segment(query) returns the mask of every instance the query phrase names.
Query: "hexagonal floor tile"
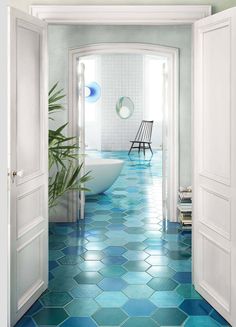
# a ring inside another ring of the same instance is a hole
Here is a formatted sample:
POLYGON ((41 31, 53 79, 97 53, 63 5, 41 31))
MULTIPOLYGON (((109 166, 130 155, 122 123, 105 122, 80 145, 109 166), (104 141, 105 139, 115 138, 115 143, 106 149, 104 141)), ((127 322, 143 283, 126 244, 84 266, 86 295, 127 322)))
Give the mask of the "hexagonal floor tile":
POLYGON ((88 317, 69 317, 65 322, 60 325, 60 327, 93 327, 97 327, 96 323, 90 318, 88 317))
POLYGON ((124 327, 145 327, 143 326, 150 327, 159 327, 159 323, 158 325, 153 319, 145 317, 131 317, 121 326, 124 327))
POLYGON ((126 274, 121 277, 129 284, 144 284, 148 283, 151 279, 151 276, 145 272, 127 272, 126 274))
POLYGON ((117 265, 108 265, 110 266, 106 266, 99 271, 104 277, 119 277, 123 275, 128 271, 121 266, 117 265))
POLYGON ((40 300, 44 306, 50 306, 54 307, 59 306, 63 306, 70 302, 72 299, 72 297, 66 292, 48 292, 40 298, 40 300))
POLYGON ((154 290, 149 287, 150 286, 144 285, 129 285, 122 291, 130 298, 141 299, 148 298, 153 294, 154 290))
POLYGON ((209 314, 213 308, 212 308, 210 304, 208 304, 205 300, 191 299, 187 299, 183 301, 183 302, 180 306, 181 310, 182 310, 191 316, 192 315, 198 316, 205 315, 209 315, 209 314))
POLYGON ((110 246, 106 248, 102 251, 108 256, 121 256, 126 250, 125 248, 118 246, 110 246))
POLYGON ((116 291, 112 291, 110 292, 103 292, 95 298, 95 299, 101 307, 113 308, 122 306, 127 302, 128 298, 122 292, 116 291))
POLYGON ((161 309, 157 309, 157 310, 152 317, 160 326, 181 326, 186 319, 187 317, 187 315, 185 314, 177 308, 159 308, 161 309))
POLYGON ((99 310, 92 316, 94 320, 98 323, 99 326, 121 326, 122 322, 124 322, 127 318, 127 316, 121 309, 117 308, 103 308, 99 310))
POLYGON ((127 286, 127 283, 121 278, 104 278, 98 285, 102 290, 107 291, 119 291, 123 289, 127 286))
MULTIPOLYGON (((184 325, 184 327, 219 327, 219 325, 215 320, 208 316, 193 316, 188 318, 184 325)), ((228 327, 229 327, 229 325, 225 325, 228 327)))
POLYGON ((202 299, 201 295, 195 291, 194 287, 190 284, 182 284, 177 287, 176 292, 182 296, 186 299, 202 299))
POLYGON ((129 250, 141 251, 145 249, 147 246, 147 245, 141 242, 130 242, 126 244, 125 245, 124 247, 129 250))
POLYGON ((154 293, 153 293, 150 299, 157 307, 176 307, 180 305, 183 302, 184 298, 174 291, 164 291, 160 292, 158 291, 154 293))
POLYGON ((127 259, 122 256, 109 256, 104 258, 103 257, 102 261, 104 264, 109 265, 121 265, 128 261, 127 259))
POLYGON ((83 297, 89 298, 93 298, 99 295, 102 291, 97 285, 90 284, 86 284, 84 285, 79 285, 79 286, 75 288, 70 291, 71 295, 75 298, 85 298, 83 297))
POLYGON ((151 276, 156 277, 163 277, 167 278, 172 277, 175 273, 175 271, 169 267, 165 266, 151 266, 147 271, 151 276))
POLYGON ((128 261, 128 262, 124 264, 124 266, 128 271, 132 271, 141 272, 146 271, 150 266, 149 264, 144 261, 139 260, 137 261, 128 261))
POLYGON ((61 251, 66 255, 79 255, 85 252, 87 250, 84 247, 80 246, 69 246, 65 248, 61 251))
POLYGON ((104 267, 104 264, 100 261, 89 261, 87 260, 85 261, 81 263, 80 262, 79 268, 83 271, 97 272, 98 271, 104 267))
POLYGON ((74 277, 75 281, 79 284, 95 284, 99 283, 102 279, 102 277, 99 273, 95 272, 82 272, 80 273, 74 277))
POLYGON ((169 278, 153 278, 148 284, 153 290, 160 291, 171 291, 175 289, 178 285, 178 283, 169 278))
POLYGON ((65 310, 67 311, 70 316, 79 317, 88 317, 95 313, 98 309, 99 307, 98 305, 93 299, 89 298, 81 298, 79 299, 75 299, 67 305, 65 306, 65 310))
POLYGON ((130 316, 141 316, 139 317, 149 316, 156 310, 156 306, 153 303, 146 299, 129 299, 123 307, 124 311, 130 316))
POLYGON ((104 257, 105 256, 103 252, 101 251, 87 251, 80 256, 85 260, 102 260, 104 257))
POLYGON ((124 255, 128 260, 132 261, 141 260, 146 260, 144 259, 148 258, 149 254, 145 253, 146 252, 140 251, 128 250, 124 255))
POLYGON ((38 325, 58 325, 68 318, 68 314, 66 312, 63 308, 44 308, 32 316, 34 317, 33 318, 38 325))
POLYGON ((58 260, 61 265, 75 265, 82 262, 83 260, 80 256, 76 255, 67 255, 63 257, 58 260))
POLYGON ((156 256, 152 255, 148 257, 145 261, 151 265, 154 266, 158 265, 157 266, 161 265, 162 266, 168 265, 169 261, 168 257, 164 256, 156 256))
POLYGON ((191 272, 177 272, 173 277, 173 279, 180 283, 181 284, 191 284, 192 280, 192 276, 191 272))
POLYGON ((50 280, 48 288, 49 290, 58 292, 69 291, 73 288, 77 286, 77 285, 74 279, 69 277, 61 277, 59 278, 55 278, 51 280, 50 280))

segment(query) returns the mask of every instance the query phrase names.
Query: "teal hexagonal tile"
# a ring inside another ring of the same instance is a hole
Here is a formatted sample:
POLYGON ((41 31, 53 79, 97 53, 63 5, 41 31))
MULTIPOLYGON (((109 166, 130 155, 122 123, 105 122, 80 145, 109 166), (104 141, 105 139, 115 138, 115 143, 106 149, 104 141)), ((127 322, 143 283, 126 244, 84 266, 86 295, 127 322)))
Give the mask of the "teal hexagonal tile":
POLYGON ((84 261, 83 260, 80 256, 76 255, 65 255, 65 256, 59 259, 58 262, 62 265, 75 265, 80 263, 84 261))
POLYGON ((150 266, 149 264, 144 261, 139 260, 137 261, 129 261, 124 264, 124 267, 129 271, 143 272, 147 270, 150 266))
POLYGON ((185 314, 177 308, 159 308, 161 309, 157 309, 157 310, 152 317, 160 326, 182 326, 187 317, 187 315, 185 314))
POLYGON ((131 261, 144 260, 149 256, 148 254, 142 251, 139 251, 129 250, 123 254, 124 257, 131 261))
POLYGON ((178 285, 178 283, 173 280, 169 278, 153 278, 148 284, 153 290, 160 291, 171 291, 175 289, 178 285))
MULTIPOLYGON (((198 326, 205 327, 217 327, 221 326, 213 319, 209 316, 192 316, 187 319, 184 325, 184 327, 200 327, 198 326)), ((231 326, 229 325, 223 325, 229 327, 231 326)))
POLYGON ((95 299, 101 307, 114 308, 123 306, 126 303, 128 299, 122 292, 118 291, 109 291, 107 292, 103 292, 95 298, 95 299))
POLYGON ((99 307, 98 305, 93 299, 89 298, 78 298, 80 299, 75 299, 67 305, 66 304, 65 309, 70 316, 77 317, 88 317, 92 315, 97 311, 99 307))
POLYGON ((130 242, 126 244, 125 243, 124 247, 129 250, 141 251, 145 249, 148 246, 144 243, 140 242, 130 242))
POLYGON ((77 286, 77 285, 74 279, 69 277, 59 277, 61 278, 57 278, 50 280, 48 288, 49 290, 54 291, 60 292, 61 291, 69 291, 73 288, 77 286))
POLYGON ((65 254, 61 251, 57 250, 49 250, 49 260, 57 260, 63 257, 64 255, 65 254))
POLYGON ((183 302, 184 298, 174 291, 156 291, 155 294, 154 292, 150 298, 150 300, 158 307, 176 307, 180 305, 183 302))
POLYGON ((187 299, 200 299, 202 298, 200 294, 196 292, 192 284, 182 284, 177 287, 176 292, 182 296, 187 299))
MULTIPOLYGON (((97 284, 102 280, 102 276, 99 273, 95 272, 82 272, 80 273, 74 277, 75 281, 79 284, 97 284)), ((76 286, 78 286, 77 284, 76 286)))
POLYGON ((131 317, 121 326, 124 327, 145 327, 143 326, 150 327, 159 327, 159 324, 152 319, 151 318, 143 317, 131 317))
POLYGON ((88 242, 85 246, 86 249, 90 251, 92 250, 93 251, 100 251, 106 248, 108 246, 104 243, 106 242, 88 242))
POLYGON ((71 295, 75 298, 84 298, 82 297, 90 298, 94 298, 99 295, 102 291, 97 285, 89 284, 82 284, 77 287, 72 289, 70 292, 71 295))
POLYGON ((144 284, 148 283, 151 279, 151 276, 145 272, 127 272, 126 274, 121 277, 129 284, 144 284))
POLYGON ((168 265, 169 262, 169 258, 165 256, 154 256, 152 255, 148 257, 145 261, 151 265, 154 266, 158 265, 157 266, 161 265, 162 266, 168 265))
POLYGON ((103 308, 99 310, 92 316, 99 326, 121 326, 122 323, 128 318, 126 314, 121 309, 117 308, 103 308))
POLYGON ((52 325, 56 326, 58 325, 68 318, 68 315, 63 308, 44 308, 32 316, 34 317, 33 318, 38 325, 52 325))
POLYGON ((154 290, 148 286, 146 285, 129 285, 122 291, 130 298, 139 299, 148 298, 153 294, 154 290))
POLYGON ((87 260, 83 262, 79 265, 79 268, 83 271, 97 272, 98 271, 104 267, 106 266, 100 261, 87 261, 87 260))
POLYGON ((77 276, 76 275, 81 272, 78 265, 61 265, 52 270, 53 277, 54 276, 58 278, 71 277, 77 276))
POLYGON ((103 275, 105 277, 119 277, 123 275, 128 271, 121 266, 117 265, 108 265, 110 266, 106 266, 99 271, 101 275, 103 275))
POLYGON ((172 277, 175 273, 175 271, 169 267, 165 266, 151 266, 147 271, 151 276, 156 277, 163 277, 167 278, 172 277))
POLYGON ((98 260, 102 260, 104 258, 105 254, 101 251, 87 251, 80 256, 85 260, 93 260, 97 261, 98 260))
POLYGON ((68 303, 72 300, 72 297, 66 292, 48 292, 40 298, 40 300, 44 306, 51 307, 57 307, 62 306, 62 307, 68 303))

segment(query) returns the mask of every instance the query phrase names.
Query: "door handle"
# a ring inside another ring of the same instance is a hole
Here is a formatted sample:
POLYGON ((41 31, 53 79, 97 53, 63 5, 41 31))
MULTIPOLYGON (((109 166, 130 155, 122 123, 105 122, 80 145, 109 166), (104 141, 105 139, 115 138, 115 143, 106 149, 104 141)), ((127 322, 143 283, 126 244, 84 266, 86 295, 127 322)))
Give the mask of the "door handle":
POLYGON ((22 171, 24 170, 20 170, 18 171, 14 170, 13 172, 12 170, 11 177, 13 184, 16 177, 23 177, 24 172, 22 171))
POLYGON ((12 174, 13 177, 19 176, 17 177, 23 177, 23 170, 18 170, 20 171, 13 171, 12 174))

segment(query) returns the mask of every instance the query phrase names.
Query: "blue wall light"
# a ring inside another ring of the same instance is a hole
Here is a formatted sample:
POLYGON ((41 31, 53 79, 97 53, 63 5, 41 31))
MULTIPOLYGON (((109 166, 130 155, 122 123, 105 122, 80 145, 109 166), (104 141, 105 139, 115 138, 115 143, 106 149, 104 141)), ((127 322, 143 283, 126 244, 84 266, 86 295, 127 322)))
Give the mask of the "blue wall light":
POLYGON ((85 86, 85 98, 86 102, 91 102, 89 103, 95 102, 100 98, 101 94, 101 88, 98 83, 95 82, 91 82, 85 86))

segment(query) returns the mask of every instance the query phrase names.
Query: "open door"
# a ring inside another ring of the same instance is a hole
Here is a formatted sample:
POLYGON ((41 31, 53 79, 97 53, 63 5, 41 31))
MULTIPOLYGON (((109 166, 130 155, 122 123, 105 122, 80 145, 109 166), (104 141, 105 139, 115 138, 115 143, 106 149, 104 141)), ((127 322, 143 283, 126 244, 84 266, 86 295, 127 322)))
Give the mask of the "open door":
POLYGON ((232 326, 236 326, 236 196, 236 57, 236 7, 198 21, 194 26, 195 32, 195 71, 194 94, 194 159, 194 178, 193 219, 194 241, 193 256, 194 260, 193 267, 195 288, 232 326))
POLYGON ((11 276, 10 287, 11 309, 11 327, 25 313, 47 287, 48 283, 48 179, 47 153, 48 133, 47 85, 46 38, 47 27, 45 23, 31 16, 9 7, 9 19, 10 37, 9 41, 10 51, 10 60, 9 64, 10 78, 9 98, 10 110, 10 164, 9 175, 10 197, 10 222, 11 276))
MULTIPOLYGON (((79 139, 79 165, 83 164, 81 170, 81 176, 85 176, 85 121, 85 66, 84 64, 79 62, 78 65, 78 123, 79 129, 78 133, 79 139)), ((85 211, 85 193, 84 191, 80 191, 79 198, 79 217, 80 219, 84 219, 85 211)), ((84 187, 84 184, 80 186, 84 187)))

